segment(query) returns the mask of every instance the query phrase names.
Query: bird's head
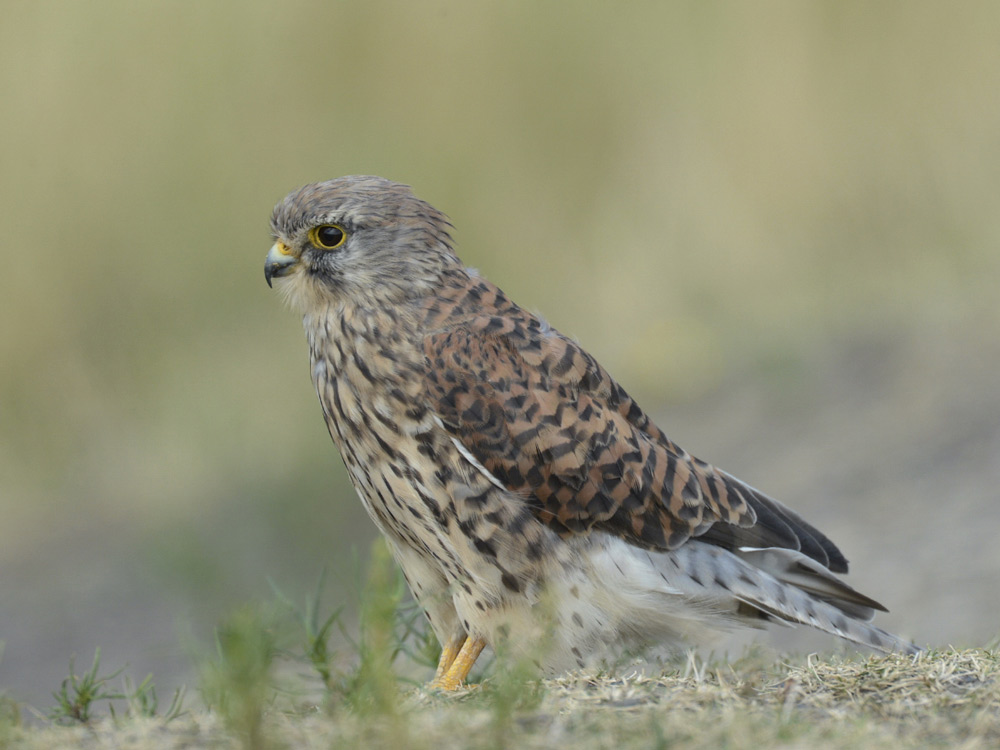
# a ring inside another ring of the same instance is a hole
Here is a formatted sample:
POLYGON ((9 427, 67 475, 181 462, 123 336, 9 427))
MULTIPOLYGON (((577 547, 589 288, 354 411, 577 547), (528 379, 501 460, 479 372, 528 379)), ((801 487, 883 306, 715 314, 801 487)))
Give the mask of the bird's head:
POLYGON ((340 301, 363 305, 398 302, 407 298, 423 296, 433 290, 446 270, 462 266, 451 248, 450 223, 444 214, 414 196, 408 186, 373 176, 350 176, 305 186, 291 193, 275 206, 270 223, 274 242, 266 258, 265 277, 270 286, 274 280, 292 306, 304 312, 340 301))

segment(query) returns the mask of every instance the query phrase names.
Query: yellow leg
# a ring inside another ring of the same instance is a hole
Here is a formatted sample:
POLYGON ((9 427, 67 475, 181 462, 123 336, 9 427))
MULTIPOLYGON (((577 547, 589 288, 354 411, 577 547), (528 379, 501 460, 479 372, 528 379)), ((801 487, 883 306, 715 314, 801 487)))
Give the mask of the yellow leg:
POLYGON ((446 644, 444 644, 434 678, 432 684, 437 683, 447 672, 452 665, 460 651, 467 637, 464 632, 460 632, 452 636, 446 644))
POLYGON ((429 687, 448 691, 453 691, 457 689, 463 684, 476 660, 486 644, 484 640, 478 638, 468 637, 448 668, 431 682, 429 687))

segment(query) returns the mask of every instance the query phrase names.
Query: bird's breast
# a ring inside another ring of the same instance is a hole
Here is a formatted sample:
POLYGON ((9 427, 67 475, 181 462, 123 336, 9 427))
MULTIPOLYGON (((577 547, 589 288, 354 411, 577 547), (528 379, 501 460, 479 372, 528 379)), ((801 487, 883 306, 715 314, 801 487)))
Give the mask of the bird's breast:
POLYGON ((312 324, 309 338, 315 387, 330 431, 364 506, 381 531, 392 538, 395 547, 414 551, 449 582, 478 591, 481 601, 494 601, 507 596, 523 596, 535 583, 543 566, 543 552, 553 545, 553 534, 534 518, 524 498, 511 493, 450 433, 426 401, 423 351, 415 349, 420 337, 403 335, 398 328, 379 326, 379 336, 372 335, 373 328, 333 319, 312 324))

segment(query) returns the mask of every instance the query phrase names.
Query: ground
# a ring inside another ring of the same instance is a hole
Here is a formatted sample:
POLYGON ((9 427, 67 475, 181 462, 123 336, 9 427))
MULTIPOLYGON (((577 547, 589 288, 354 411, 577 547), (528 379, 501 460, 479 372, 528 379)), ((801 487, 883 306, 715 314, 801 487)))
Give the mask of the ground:
POLYGON ((295 710, 265 710, 260 726, 250 735, 213 713, 192 712, 166 723, 155 719, 115 722, 107 718, 88 726, 29 729, 10 727, 0 736, 0 745, 21 750, 54 747, 135 750, 154 748, 307 748, 374 747, 446 749, 508 747, 531 748, 573 747, 577 750, 614 746, 618 748, 795 748, 996 747, 1000 740, 1000 653, 988 650, 946 650, 926 652, 916 657, 892 656, 847 659, 813 656, 768 663, 758 651, 732 663, 706 663, 691 655, 685 663, 655 676, 636 674, 571 674, 558 679, 525 682, 501 675, 451 697, 413 687, 400 693, 398 703, 378 709, 302 706, 295 710))

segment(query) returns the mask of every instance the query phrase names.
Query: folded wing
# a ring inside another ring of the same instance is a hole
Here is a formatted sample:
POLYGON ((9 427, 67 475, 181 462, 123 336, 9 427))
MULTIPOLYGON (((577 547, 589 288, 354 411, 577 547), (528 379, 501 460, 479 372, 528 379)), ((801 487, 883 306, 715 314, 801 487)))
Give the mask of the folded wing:
POLYGON ((732 550, 778 548, 793 550, 833 572, 847 572, 847 562, 835 545, 796 513, 736 479, 687 453, 664 435, 615 380, 582 348, 523 311, 518 316, 506 315, 473 318, 425 337, 426 391, 432 407, 455 439, 506 488, 524 497, 539 518, 561 534, 572 535, 595 529, 619 535, 632 543, 652 549, 675 549, 692 537, 732 550))

